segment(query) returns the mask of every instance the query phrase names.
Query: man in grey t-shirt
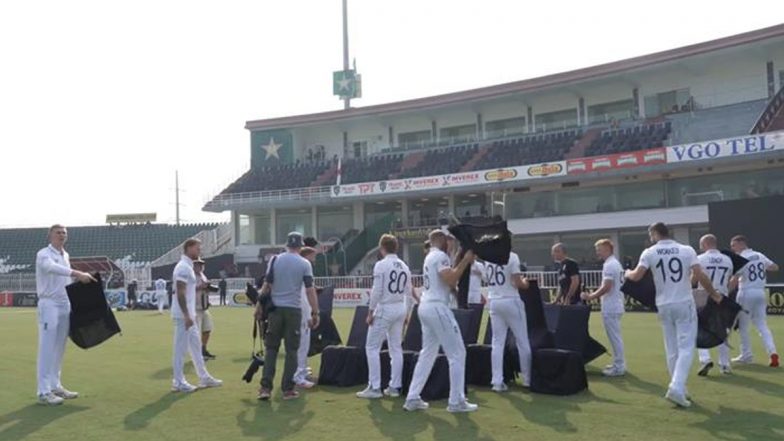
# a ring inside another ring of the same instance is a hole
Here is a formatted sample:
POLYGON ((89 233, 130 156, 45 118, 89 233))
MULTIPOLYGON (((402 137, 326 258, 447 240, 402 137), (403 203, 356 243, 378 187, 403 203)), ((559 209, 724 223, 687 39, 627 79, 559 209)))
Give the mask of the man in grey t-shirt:
MULTIPOLYGON (((270 264, 261 293, 270 293, 274 308, 268 312, 268 326, 265 341, 265 360, 258 400, 266 400, 270 398, 275 374, 276 362, 281 340, 284 340, 286 353, 283 376, 281 386, 284 400, 296 399, 299 395, 295 388, 293 377, 297 367, 297 353, 299 348, 302 313, 301 290, 305 287, 311 308, 312 328, 318 327, 319 315, 316 293, 313 283, 313 272, 310 262, 300 256, 299 252, 303 245, 303 235, 297 232, 291 232, 287 238, 287 251, 274 257, 270 264)), ((261 302, 256 308, 256 319, 261 320, 261 302)))

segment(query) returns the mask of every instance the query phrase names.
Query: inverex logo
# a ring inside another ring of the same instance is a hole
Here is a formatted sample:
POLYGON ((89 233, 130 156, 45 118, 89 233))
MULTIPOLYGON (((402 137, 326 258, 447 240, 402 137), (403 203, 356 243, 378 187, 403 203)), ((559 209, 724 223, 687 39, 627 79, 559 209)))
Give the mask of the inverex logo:
POLYGON ((781 148, 779 140, 782 136, 780 133, 757 135, 711 141, 673 146, 667 148, 667 160, 669 163, 711 159, 723 157, 729 157, 747 155, 772 151, 781 148))

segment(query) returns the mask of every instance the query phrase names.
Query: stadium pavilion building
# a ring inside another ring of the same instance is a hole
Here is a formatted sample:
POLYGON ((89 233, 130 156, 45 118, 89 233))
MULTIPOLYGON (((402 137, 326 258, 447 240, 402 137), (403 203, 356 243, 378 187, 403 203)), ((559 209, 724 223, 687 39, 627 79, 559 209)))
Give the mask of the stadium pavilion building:
POLYGON ((556 240, 567 243, 571 256, 588 264, 594 261, 592 244, 599 237, 610 237, 619 245, 618 255, 635 259, 647 243, 646 227, 654 220, 674 225, 675 239, 694 244, 707 230, 709 202, 784 193, 784 29, 782 25, 653 54, 527 80, 418 99, 329 112, 250 121, 245 126, 250 132, 251 169, 205 205, 204 210, 215 212, 231 211, 236 263, 258 263, 266 251, 279 248, 289 231, 297 230, 332 245, 323 269, 329 274, 368 273, 379 232, 395 231, 404 241, 402 254, 414 270, 421 268, 424 233, 450 213, 461 219, 494 216, 505 217, 514 236, 514 249, 530 269, 550 265, 549 249, 556 240))

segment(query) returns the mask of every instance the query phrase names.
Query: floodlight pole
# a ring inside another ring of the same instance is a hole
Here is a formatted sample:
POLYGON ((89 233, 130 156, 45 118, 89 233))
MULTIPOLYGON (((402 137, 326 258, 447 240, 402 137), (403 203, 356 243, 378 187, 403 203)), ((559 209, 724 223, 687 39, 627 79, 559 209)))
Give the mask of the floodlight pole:
MULTIPOLYGON (((342 12, 343 34, 343 68, 344 72, 349 71, 349 50, 348 29, 347 6, 347 0, 342 0, 342 12)), ((344 99, 344 109, 350 109, 350 104, 351 98, 347 95, 344 99)))

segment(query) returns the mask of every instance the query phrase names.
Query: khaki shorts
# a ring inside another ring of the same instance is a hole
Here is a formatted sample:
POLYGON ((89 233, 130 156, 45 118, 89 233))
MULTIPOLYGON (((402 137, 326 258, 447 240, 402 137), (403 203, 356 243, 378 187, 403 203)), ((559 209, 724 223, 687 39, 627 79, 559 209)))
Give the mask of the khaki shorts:
POLYGON ((213 323, 211 315, 209 311, 197 311, 196 316, 196 324, 198 325, 201 332, 211 332, 213 329, 213 323))

